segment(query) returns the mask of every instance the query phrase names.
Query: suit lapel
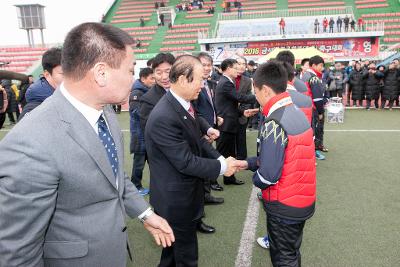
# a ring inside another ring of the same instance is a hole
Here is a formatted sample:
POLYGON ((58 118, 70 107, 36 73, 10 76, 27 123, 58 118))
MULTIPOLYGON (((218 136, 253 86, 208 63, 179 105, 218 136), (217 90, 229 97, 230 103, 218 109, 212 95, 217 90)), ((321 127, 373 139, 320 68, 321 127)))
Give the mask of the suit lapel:
POLYGON ((186 125, 185 130, 187 130, 192 137, 192 140, 194 140, 196 144, 199 137, 198 133, 199 129, 198 123, 191 116, 182 106, 172 95, 169 91, 166 95, 166 96, 168 100, 171 104, 181 120, 186 125))
POLYGON ((96 163, 98 167, 103 173, 112 186, 116 189, 115 177, 114 175, 104 147, 101 142, 98 136, 89 123, 81 113, 73 106, 68 101, 62 94, 59 90, 55 90, 57 91, 53 94, 59 104, 58 108, 60 119, 65 123, 67 128, 66 130, 69 136, 80 146, 81 146, 96 163))
POLYGON ((203 96, 204 97, 205 97, 210 106, 213 107, 213 105, 211 101, 209 96, 208 95, 207 90, 206 88, 202 88, 201 93, 203 96))

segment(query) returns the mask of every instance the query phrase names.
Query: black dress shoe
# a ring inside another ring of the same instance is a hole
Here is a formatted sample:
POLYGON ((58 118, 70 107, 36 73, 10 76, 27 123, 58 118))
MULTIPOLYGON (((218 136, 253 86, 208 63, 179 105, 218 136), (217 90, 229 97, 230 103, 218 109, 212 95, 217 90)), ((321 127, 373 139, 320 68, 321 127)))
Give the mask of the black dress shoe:
POLYGON ((216 183, 215 184, 211 184, 210 186, 212 190, 217 191, 222 191, 224 190, 222 186, 220 184, 216 183))
POLYGON ((224 198, 211 196, 212 195, 209 195, 205 197, 204 204, 207 205, 216 205, 224 203, 224 198))
POLYGON ((211 226, 207 225, 202 221, 200 221, 197 226, 197 231, 202 232, 200 233, 211 234, 215 232, 215 228, 211 226))
POLYGON ((246 182, 240 180, 234 179, 236 180, 225 180, 224 183, 226 185, 242 185, 246 182))

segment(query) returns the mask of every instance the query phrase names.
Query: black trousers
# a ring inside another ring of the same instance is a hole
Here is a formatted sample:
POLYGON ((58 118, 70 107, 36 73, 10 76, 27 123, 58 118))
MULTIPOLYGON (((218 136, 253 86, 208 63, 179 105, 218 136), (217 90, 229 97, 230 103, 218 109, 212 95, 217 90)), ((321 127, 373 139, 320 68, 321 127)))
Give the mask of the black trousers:
POLYGON ((147 154, 148 153, 134 153, 133 160, 132 172, 131 176, 131 180, 134 185, 139 189, 143 187, 142 184, 143 170, 145 166, 145 162, 148 161, 147 154))
POLYGON ((287 224, 287 222, 275 216, 267 215, 267 226, 270 248, 270 255, 273 267, 301 267, 301 260, 300 247, 302 242, 303 230, 305 224, 305 220, 299 223, 293 224, 287 224))
POLYGON ((385 108, 385 107, 387 104, 388 103, 390 109, 393 108, 394 103, 395 101, 394 99, 390 100, 384 100, 382 99, 381 103, 381 107, 382 109, 385 108))
POLYGON ((198 221, 195 221, 190 223, 184 224, 170 224, 173 231, 175 237, 175 241, 171 247, 163 248, 160 262, 159 267, 198 267, 198 245, 196 228, 198 221))
POLYGON ((322 120, 319 120, 317 111, 315 109, 313 112, 312 124, 315 138, 314 140, 315 144, 316 151, 317 150, 323 146, 324 132, 324 113, 322 120))
MULTIPOLYGON (((216 144, 217 151, 223 156, 227 159, 230 155, 231 156, 236 158, 236 136, 238 136, 234 133, 224 132, 220 132, 220 137, 217 139, 216 144)), ((229 177, 224 176, 224 181, 233 181, 237 178, 233 175, 229 177)))
POLYGON ((237 159, 241 160, 245 160, 247 157, 247 149, 246 136, 247 122, 246 124, 242 124, 238 123, 238 130, 236 136, 236 152, 237 159))
POLYGON ((15 123, 16 121, 14 117, 13 112, 7 112, 7 113, 10 123, 15 123))
POLYGON ((6 113, 0 113, 0 128, 1 130, 3 126, 6 118, 6 113))
POLYGON ((379 108, 379 102, 378 104, 379 98, 378 96, 378 98, 368 99, 366 99, 366 109, 369 109, 371 106, 371 101, 374 100, 374 102, 375 108, 379 108))

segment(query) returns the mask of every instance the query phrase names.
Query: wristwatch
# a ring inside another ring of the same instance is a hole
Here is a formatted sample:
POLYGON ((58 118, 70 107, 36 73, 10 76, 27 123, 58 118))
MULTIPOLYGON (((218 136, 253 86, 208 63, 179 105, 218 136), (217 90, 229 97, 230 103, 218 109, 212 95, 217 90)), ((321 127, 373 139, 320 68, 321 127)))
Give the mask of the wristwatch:
POLYGON ((148 208, 145 212, 138 217, 141 222, 143 223, 155 212, 150 208, 148 208))

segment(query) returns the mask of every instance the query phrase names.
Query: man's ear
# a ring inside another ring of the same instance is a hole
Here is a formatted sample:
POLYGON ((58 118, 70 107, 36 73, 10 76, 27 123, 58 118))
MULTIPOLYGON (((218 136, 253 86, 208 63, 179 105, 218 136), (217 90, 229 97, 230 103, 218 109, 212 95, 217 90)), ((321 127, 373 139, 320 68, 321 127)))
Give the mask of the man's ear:
POLYGON ((43 75, 46 80, 49 80, 50 76, 51 78, 51 73, 46 70, 44 70, 43 75))
POLYGON ((94 79, 99 86, 102 87, 106 86, 107 84, 107 74, 108 74, 107 70, 108 68, 106 64, 102 62, 98 62, 100 63, 96 63, 94 67, 92 69, 94 79))
POLYGON ((180 75, 178 78, 178 81, 177 81, 179 85, 185 86, 187 83, 188 82, 185 76, 184 75, 180 75))
POLYGON ((271 94, 271 89, 270 87, 266 85, 262 85, 262 90, 261 90, 263 95, 266 96, 270 96, 271 94))

